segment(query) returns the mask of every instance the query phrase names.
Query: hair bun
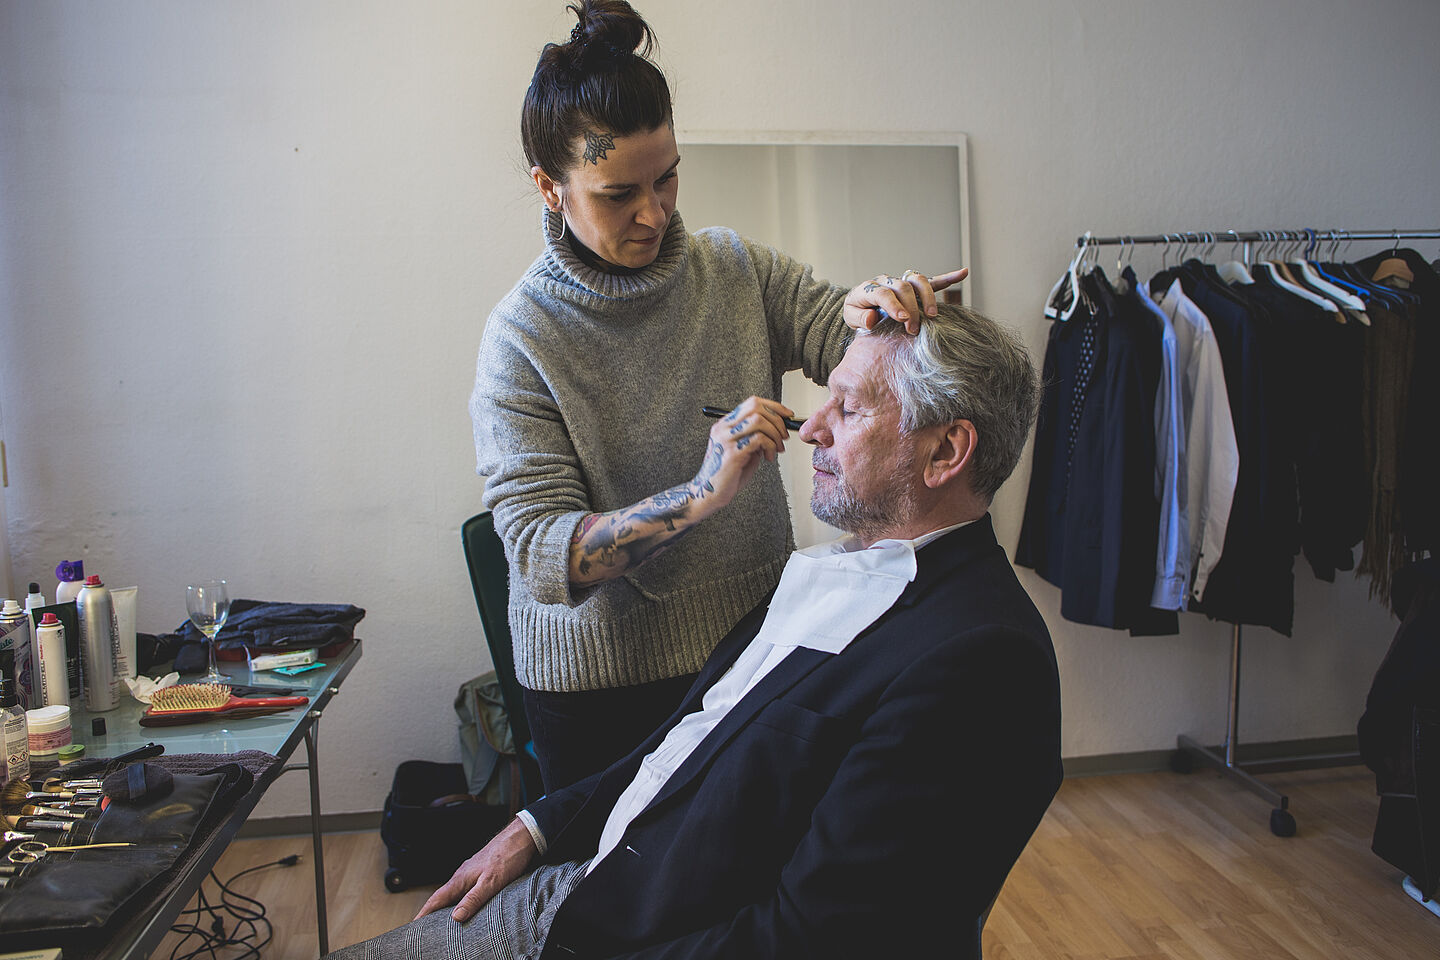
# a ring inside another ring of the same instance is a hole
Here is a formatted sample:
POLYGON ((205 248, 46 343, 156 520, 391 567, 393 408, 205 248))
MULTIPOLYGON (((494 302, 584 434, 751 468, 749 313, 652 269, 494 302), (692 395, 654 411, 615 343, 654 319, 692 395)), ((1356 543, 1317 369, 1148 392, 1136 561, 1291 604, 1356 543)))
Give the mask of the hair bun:
POLYGON ((604 49, 613 59, 631 53, 648 56, 653 42, 653 35, 645 21, 626 0, 580 0, 567 6, 577 16, 577 22, 570 35, 569 43, 574 54, 587 54, 594 49, 604 49))

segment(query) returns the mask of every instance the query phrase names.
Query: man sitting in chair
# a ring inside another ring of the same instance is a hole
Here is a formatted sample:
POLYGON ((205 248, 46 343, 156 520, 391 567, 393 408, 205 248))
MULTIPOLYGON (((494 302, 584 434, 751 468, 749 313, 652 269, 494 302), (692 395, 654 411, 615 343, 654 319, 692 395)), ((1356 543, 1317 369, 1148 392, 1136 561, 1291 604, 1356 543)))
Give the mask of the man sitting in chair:
MULTIPOLYGON (((890 320, 857 335, 829 381, 830 398, 799 430, 814 449, 814 514, 849 535, 793 554, 773 596, 740 622, 714 651, 680 709, 634 752, 605 771, 531 804, 427 901, 415 922, 339 953, 344 957, 977 957, 984 916, 1061 783, 1059 679, 1049 633, 996 541, 987 508, 1017 462, 1037 405, 1036 373, 1023 347, 990 319, 945 303, 914 337, 890 320)), ((756 458, 729 481, 735 488, 782 445, 785 430, 739 408, 711 432, 722 454, 756 458)))

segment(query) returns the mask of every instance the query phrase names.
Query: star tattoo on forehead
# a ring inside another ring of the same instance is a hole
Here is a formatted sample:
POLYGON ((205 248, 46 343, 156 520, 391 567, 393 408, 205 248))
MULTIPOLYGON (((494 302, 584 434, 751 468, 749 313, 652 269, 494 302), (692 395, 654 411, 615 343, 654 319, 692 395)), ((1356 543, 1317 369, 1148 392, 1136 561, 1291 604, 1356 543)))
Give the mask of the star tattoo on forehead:
POLYGON ((583 159, 593 165, 598 165, 598 160, 606 159, 608 150, 615 148, 614 135, 607 133, 597 133, 587 130, 585 134, 586 144, 583 159))

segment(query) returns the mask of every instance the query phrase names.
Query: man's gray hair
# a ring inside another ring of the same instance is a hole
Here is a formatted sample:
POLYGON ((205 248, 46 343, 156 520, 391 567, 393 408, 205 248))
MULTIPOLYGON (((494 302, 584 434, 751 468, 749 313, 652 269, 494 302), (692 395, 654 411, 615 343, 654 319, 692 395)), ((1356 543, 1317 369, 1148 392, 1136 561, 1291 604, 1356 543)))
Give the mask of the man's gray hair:
POLYGON ((889 387, 900 403, 902 431, 908 432, 958 420, 970 420, 979 436, 969 469, 972 490, 989 501, 1016 467, 1037 412, 1039 397, 1039 382, 1027 349, 1014 334, 980 313, 956 304, 940 303, 938 317, 922 320, 919 336, 910 336, 901 325, 887 319, 868 331, 857 331, 857 335, 878 336, 888 341, 884 368, 889 387))

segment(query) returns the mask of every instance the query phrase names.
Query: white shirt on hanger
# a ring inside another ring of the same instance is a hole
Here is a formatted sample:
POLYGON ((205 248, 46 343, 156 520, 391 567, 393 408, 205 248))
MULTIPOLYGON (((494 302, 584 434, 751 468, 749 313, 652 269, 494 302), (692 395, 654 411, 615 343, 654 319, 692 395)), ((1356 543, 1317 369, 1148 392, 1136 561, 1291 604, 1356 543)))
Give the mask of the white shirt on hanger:
POLYGON ((1189 531, 1190 568, 1193 573, 1189 596, 1201 600, 1209 577, 1221 555, 1238 476, 1239 454, 1219 350, 1207 317, 1185 294, 1177 278, 1157 304, 1174 324, 1181 381, 1181 398, 1185 436, 1186 511, 1189 531))

